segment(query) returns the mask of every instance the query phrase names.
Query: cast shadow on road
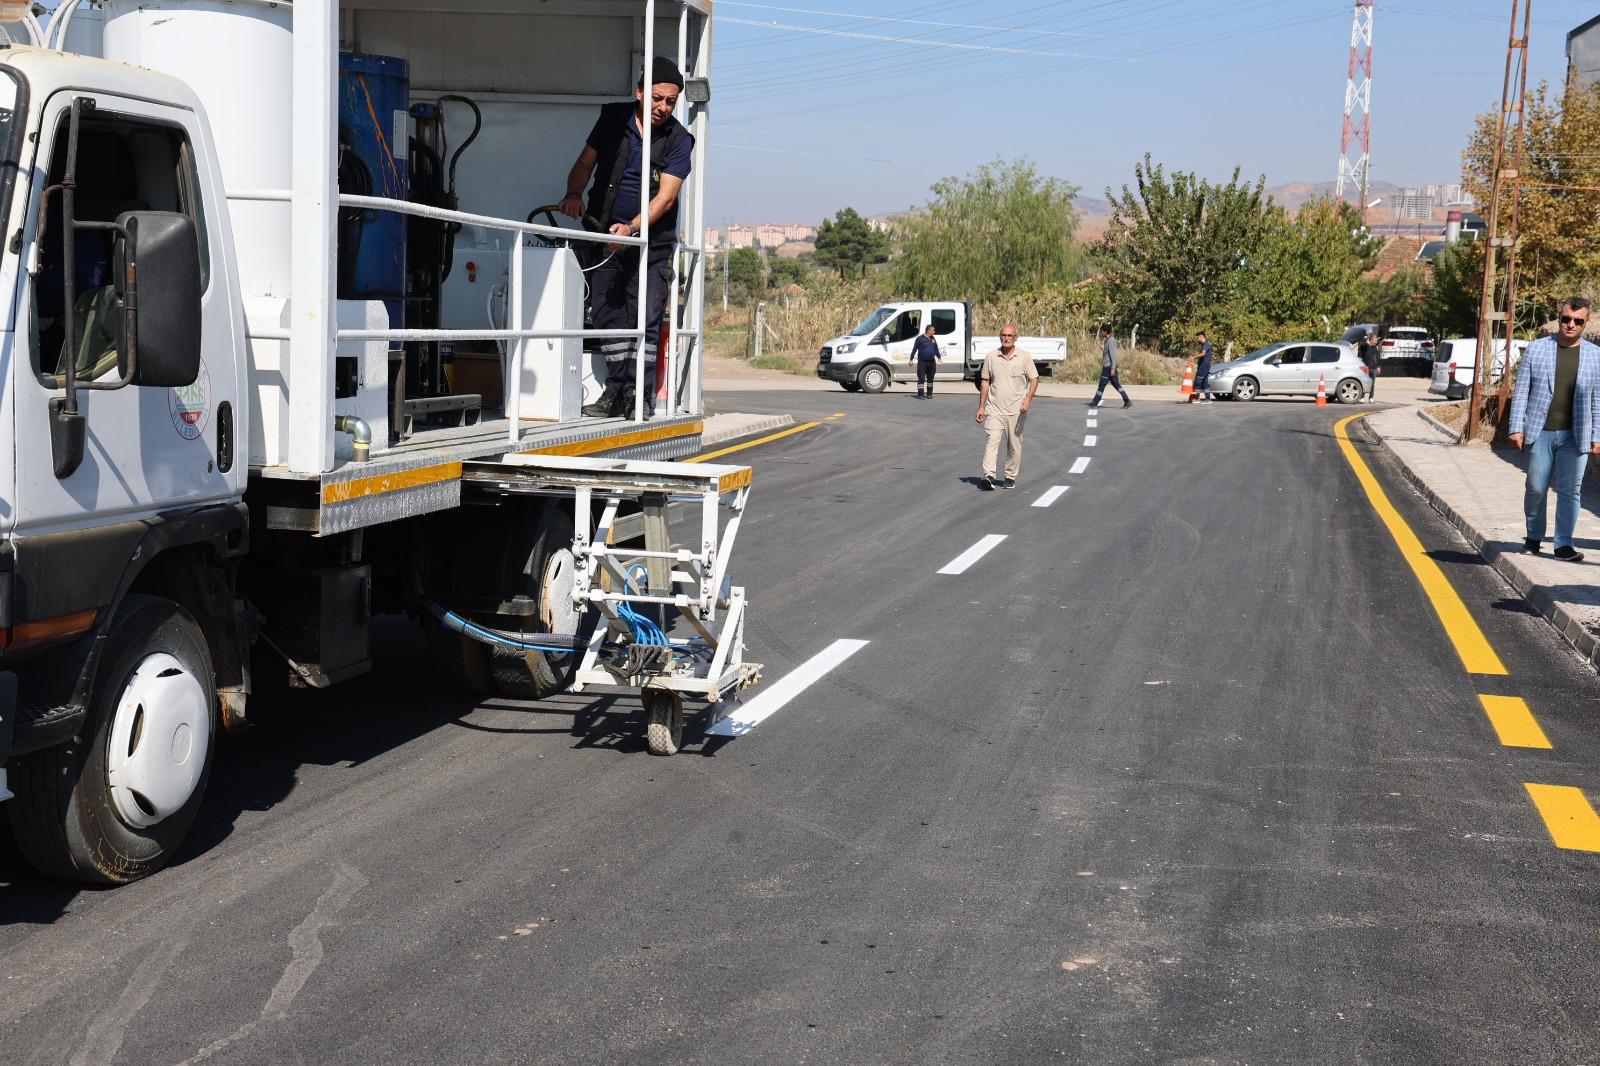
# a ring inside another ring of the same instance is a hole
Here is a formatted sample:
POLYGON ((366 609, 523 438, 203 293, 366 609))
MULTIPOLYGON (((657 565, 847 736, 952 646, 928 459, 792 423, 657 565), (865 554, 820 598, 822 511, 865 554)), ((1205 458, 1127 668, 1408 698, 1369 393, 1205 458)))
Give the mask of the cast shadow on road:
POLYGON ((1520 597, 1503 597, 1490 603, 1491 608, 1503 612, 1520 614, 1532 617, 1539 617, 1538 612, 1524 599, 1520 597))
MULTIPOLYGON (((374 629, 374 670, 369 676, 326 691, 305 690, 252 696, 251 713, 261 723, 242 735, 220 737, 203 803, 185 844, 168 868, 176 868, 226 842, 243 814, 270 810, 293 794, 305 766, 359 766, 447 726, 489 733, 563 734, 575 737, 574 749, 606 750, 648 758, 637 701, 615 696, 561 696, 543 702, 485 701, 471 695, 439 691, 428 671, 426 650, 416 626, 399 620, 382 620, 374 629), (507 727, 473 720, 474 711, 503 715, 508 709, 544 720, 539 726, 507 727)), ((17 851, 0 804, 0 925, 48 924, 62 917, 79 893, 103 890, 42 878, 32 871, 17 851)), ((691 719, 683 734, 686 753, 714 756, 728 738, 703 736, 698 721, 691 719)))
POLYGON ((1429 558, 1441 563, 1472 565, 1487 565, 1487 561, 1482 555, 1475 551, 1465 551, 1449 549, 1433 549, 1425 553, 1429 558))

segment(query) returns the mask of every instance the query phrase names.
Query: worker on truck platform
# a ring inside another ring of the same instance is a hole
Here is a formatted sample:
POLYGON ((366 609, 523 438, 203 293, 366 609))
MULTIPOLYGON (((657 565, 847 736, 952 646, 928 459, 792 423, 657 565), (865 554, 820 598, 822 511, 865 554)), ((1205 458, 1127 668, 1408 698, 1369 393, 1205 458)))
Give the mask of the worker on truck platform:
MULTIPOLYGON (((694 136, 672 115, 685 82, 675 62, 659 56, 654 59, 648 97, 641 72, 634 100, 605 105, 570 173, 560 211, 573 218, 584 216, 583 192, 589 188, 588 216, 615 236, 639 236, 642 226, 639 212, 645 119, 650 125, 649 242, 644 313, 646 411, 655 390, 655 357, 672 274, 672 258, 678 234, 678 198, 691 167, 694 136)), ((637 329, 639 247, 618 245, 607 247, 607 257, 589 274, 591 322, 595 329, 637 329)), ((602 395, 581 410, 584 416, 624 416, 634 409, 637 353, 631 340, 608 339, 603 344, 608 373, 602 395)))

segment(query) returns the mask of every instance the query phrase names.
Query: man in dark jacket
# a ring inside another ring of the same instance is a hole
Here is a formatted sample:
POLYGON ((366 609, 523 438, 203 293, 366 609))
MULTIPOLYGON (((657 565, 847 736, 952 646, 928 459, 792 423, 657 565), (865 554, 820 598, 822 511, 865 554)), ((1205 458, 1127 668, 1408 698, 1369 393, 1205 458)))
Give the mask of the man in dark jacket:
MULTIPOLYGON (((691 169, 694 137, 673 115, 685 81, 674 61, 656 56, 648 96, 641 75, 633 101, 605 105, 570 173, 560 210, 573 218, 584 215, 583 191, 589 187, 587 216, 616 236, 639 236, 643 225, 639 210, 645 122, 650 128, 649 237, 644 315, 647 398, 654 393, 655 357, 672 276, 672 258, 678 234, 678 198, 691 169)), ((632 329, 638 326, 639 247, 608 246, 609 256, 589 273, 591 322, 595 329, 632 329)), ((630 340, 601 342, 608 366, 603 395, 582 409, 585 416, 624 416, 633 413, 637 354, 630 340)))
POLYGON ((1376 379, 1380 372, 1380 347, 1374 330, 1368 330, 1362 339, 1358 348, 1358 356, 1367 369, 1369 381, 1368 390, 1368 401, 1375 401, 1375 391, 1376 379))
POLYGON ((939 347, 935 338, 935 326, 929 323, 922 335, 917 338, 913 345, 912 355, 916 362, 917 370, 918 398, 932 398, 934 381, 940 355, 939 347))
POLYGON ((1122 397, 1124 409, 1132 406, 1130 397, 1121 384, 1118 375, 1117 349, 1109 325, 1102 325, 1099 332, 1102 343, 1101 373, 1097 389, 1088 406, 1098 408, 1107 385, 1112 385, 1122 397))

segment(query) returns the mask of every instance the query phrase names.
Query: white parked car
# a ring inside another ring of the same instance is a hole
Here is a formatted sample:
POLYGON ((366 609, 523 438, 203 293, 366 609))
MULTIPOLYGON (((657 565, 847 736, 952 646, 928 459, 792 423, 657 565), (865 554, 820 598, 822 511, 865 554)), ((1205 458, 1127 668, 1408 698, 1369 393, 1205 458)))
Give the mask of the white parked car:
POLYGON ((1385 330, 1381 341, 1380 366, 1386 370, 1412 369, 1420 373, 1426 373, 1435 356, 1435 344, 1426 328, 1394 325, 1385 330))
MULTIPOLYGON (((1440 342, 1435 354, 1429 392, 1450 399, 1461 399, 1469 394, 1476 369, 1477 340, 1473 338, 1454 338, 1440 342)), ((1487 384, 1493 387, 1500 383, 1506 372, 1503 340, 1496 343, 1495 357, 1490 366, 1487 384)), ((1527 346, 1528 341, 1516 340, 1512 347, 1512 367, 1519 362, 1527 346)))

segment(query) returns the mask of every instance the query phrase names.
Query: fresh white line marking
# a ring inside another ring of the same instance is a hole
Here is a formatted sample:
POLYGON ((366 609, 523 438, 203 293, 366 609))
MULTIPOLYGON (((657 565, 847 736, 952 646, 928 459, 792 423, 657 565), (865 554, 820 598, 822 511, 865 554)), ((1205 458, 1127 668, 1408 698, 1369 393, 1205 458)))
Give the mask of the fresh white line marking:
POLYGON ((1031 505, 1037 508, 1047 508, 1068 491, 1069 486, 1054 486, 1048 490, 1031 505))
POLYGON ((833 669, 869 643, 865 640, 840 639, 811 658, 706 731, 707 735, 736 737, 745 735, 833 669))
POLYGON ((1073 464, 1069 472, 1073 474, 1078 474, 1084 472, 1087 468, 1090 461, 1089 457, 1079 457, 1073 464))
POLYGON ((1097 428, 1097 421, 1091 418, 1087 423, 1087 428, 1097 428))
POLYGON ((1092 447, 1096 445, 1098 436, 1091 434, 1085 436, 1084 445, 1087 447, 1092 447))
POLYGON ((937 572, 943 575, 958 575, 965 571, 1005 539, 1005 535, 991 535, 986 536, 937 572))

